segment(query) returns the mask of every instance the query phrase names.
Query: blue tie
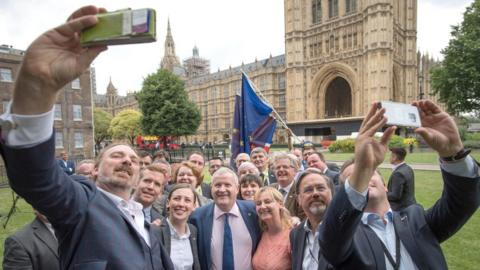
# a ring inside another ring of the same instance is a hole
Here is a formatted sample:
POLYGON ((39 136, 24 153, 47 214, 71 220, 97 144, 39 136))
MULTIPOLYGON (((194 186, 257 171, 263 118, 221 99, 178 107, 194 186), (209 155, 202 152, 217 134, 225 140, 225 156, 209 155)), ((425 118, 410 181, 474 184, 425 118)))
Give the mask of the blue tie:
POLYGON ((225 270, 233 270, 234 268, 234 262, 233 247, 232 234, 228 219, 228 212, 223 215, 225 216, 224 225, 224 237, 223 250, 223 254, 222 269, 225 270))

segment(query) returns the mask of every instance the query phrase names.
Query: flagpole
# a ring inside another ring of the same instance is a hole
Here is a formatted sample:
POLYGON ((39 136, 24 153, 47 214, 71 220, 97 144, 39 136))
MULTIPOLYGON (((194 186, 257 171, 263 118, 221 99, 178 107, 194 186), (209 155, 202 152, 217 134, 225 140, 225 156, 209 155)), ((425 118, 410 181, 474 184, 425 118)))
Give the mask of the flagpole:
POLYGON ((246 77, 252 85, 254 89, 260 96, 264 101, 270 105, 274 114, 274 118, 281 123, 281 124, 287 131, 289 137, 293 136, 296 140, 301 141, 299 137, 295 135, 291 129, 290 129, 271 103, 269 102, 268 101, 264 95, 260 92, 256 86, 253 81, 250 80, 250 79, 247 75, 243 70, 241 70, 243 74, 245 74, 246 77))

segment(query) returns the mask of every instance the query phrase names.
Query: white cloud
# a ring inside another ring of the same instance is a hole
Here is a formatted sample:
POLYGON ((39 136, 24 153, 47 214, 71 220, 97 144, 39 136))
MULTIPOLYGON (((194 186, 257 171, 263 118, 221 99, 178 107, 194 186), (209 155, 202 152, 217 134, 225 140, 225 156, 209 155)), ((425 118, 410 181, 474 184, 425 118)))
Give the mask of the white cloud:
MULTIPOLYGON (((181 60, 191 56, 193 47, 197 44, 201 56, 210 60, 212 71, 251 62, 256 58, 261 59, 284 53, 284 19, 283 0, 245 0, 241 1, 225 0, 171 0, 167 1, 139 0, 135 1, 123 0, 77 0, 73 1, 45 0, 0 0, 0 44, 8 44, 20 49, 26 49, 29 43, 46 30, 60 24, 78 7, 92 3, 113 10, 129 7, 134 8, 151 7, 157 10, 157 42, 148 44, 112 46, 95 60, 94 64, 97 74, 97 92, 104 93, 110 77, 120 93, 141 88, 143 78, 157 69, 163 55, 167 21, 170 17, 173 37, 176 45, 176 52, 181 60)), ((466 6, 473 0, 418 0, 418 43, 419 50, 428 52, 435 57, 440 57, 440 50, 448 44, 450 29, 450 25, 459 23, 466 6)))

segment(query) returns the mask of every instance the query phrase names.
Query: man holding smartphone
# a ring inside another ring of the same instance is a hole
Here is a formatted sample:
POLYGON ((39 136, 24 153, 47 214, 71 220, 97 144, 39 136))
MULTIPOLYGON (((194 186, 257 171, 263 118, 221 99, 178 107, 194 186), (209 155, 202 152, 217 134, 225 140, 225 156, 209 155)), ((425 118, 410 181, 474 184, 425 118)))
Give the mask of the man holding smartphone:
POLYGON ((478 165, 463 147, 456 124, 450 116, 431 101, 423 100, 413 103, 419 110, 422 126, 415 130, 426 142, 432 148, 439 154, 445 189, 441 197, 432 208, 425 210, 422 206, 414 204, 398 212, 392 211, 387 196, 387 189, 381 176, 375 170, 383 162, 389 141, 395 130, 395 126, 388 127, 379 141, 374 138, 375 133, 387 123, 385 108, 378 108, 377 102, 373 105, 362 123, 355 145, 355 160, 352 169, 343 168, 342 177, 346 177, 345 185, 338 189, 328 208, 326 215, 321 226, 319 239, 322 253, 335 268, 344 269, 448 269, 440 244, 459 230, 476 211, 480 203, 480 178, 478 165), (348 171, 348 175, 343 175, 348 171))
POLYGON ((66 23, 46 32, 35 40, 29 47, 26 52, 14 86, 13 99, 5 114, 0 116, 1 133, 0 152, 5 162, 12 189, 48 218, 55 230, 59 245, 60 269, 103 269, 120 270, 143 269, 156 270, 173 269, 173 265, 154 228, 145 223, 141 205, 130 198, 132 188, 138 180, 139 168, 139 157, 129 145, 111 144, 100 153, 95 169, 95 183, 83 177, 66 175, 55 161, 55 140, 53 130, 54 113, 53 106, 61 89, 87 69, 91 63, 107 47, 103 46, 82 48, 78 39, 82 30, 94 25, 98 22, 97 14, 106 11, 93 6, 86 6, 73 13, 66 23))

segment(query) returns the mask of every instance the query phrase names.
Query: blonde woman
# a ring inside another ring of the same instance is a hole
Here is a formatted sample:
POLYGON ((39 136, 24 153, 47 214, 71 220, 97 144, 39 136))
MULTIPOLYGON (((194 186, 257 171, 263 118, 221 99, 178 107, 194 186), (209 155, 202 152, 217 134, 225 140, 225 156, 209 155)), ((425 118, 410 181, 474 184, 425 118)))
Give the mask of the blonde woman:
POLYGON ((283 198, 280 192, 274 188, 270 187, 262 187, 255 195, 256 210, 262 231, 262 236, 252 260, 253 270, 284 270, 291 269, 292 265, 291 252, 291 248, 289 238, 289 233, 292 228, 291 217, 287 210, 283 205, 283 198))

